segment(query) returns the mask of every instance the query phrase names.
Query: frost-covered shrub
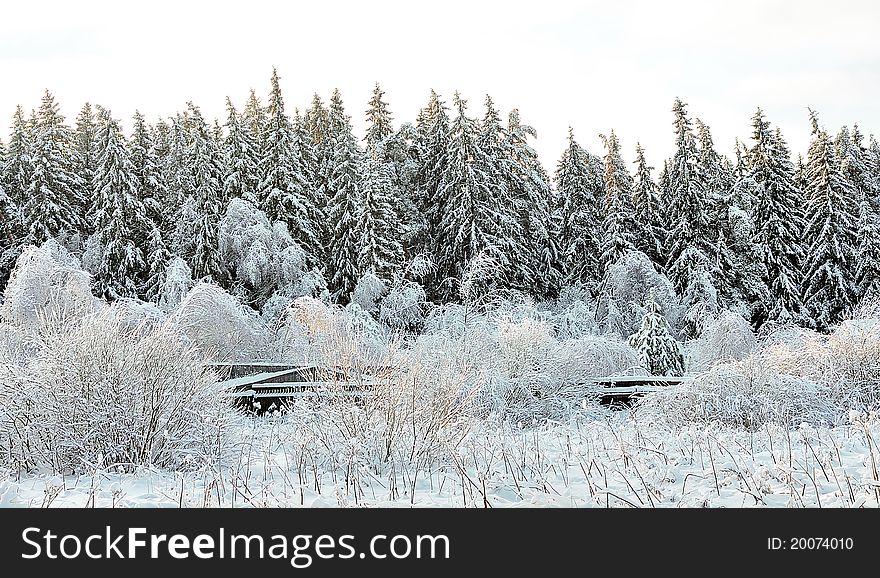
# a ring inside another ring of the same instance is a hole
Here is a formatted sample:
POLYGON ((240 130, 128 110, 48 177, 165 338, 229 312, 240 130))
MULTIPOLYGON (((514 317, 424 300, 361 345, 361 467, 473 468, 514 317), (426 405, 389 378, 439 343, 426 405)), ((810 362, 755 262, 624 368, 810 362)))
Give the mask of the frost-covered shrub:
POLYGON ((550 380, 568 384, 576 384, 583 383, 595 377, 614 375, 628 375, 640 373, 640 366, 637 352, 625 342, 600 336, 588 336, 583 338, 560 341, 556 347, 550 352, 542 367, 542 372, 546 374, 550 380))
POLYGON ((67 320, 40 336, 40 346, 33 356, 14 363, 0 362, 0 461, 16 470, 62 473, 83 473, 112 467, 130 469, 143 464, 174 468, 197 468, 216 461, 223 440, 222 431, 228 407, 212 385, 218 377, 204 367, 199 352, 185 344, 172 326, 131 326, 127 305, 112 305, 78 320, 67 320))
POLYGON ((829 335, 826 344, 826 363, 822 377, 832 391, 833 400, 844 409, 873 410, 880 408, 880 318, 844 321, 829 335))
POLYGON ((360 308, 372 315, 377 313, 379 308, 379 302, 388 291, 387 287, 383 281, 373 273, 368 272, 361 276, 356 285, 351 295, 350 301, 357 304, 360 308))
POLYGON ((171 311, 178 306, 183 298, 193 286, 192 271, 185 261, 179 257, 175 257, 171 259, 166 267, 164 278, 159 290, 157 304, 161 309, 167 313, 171 311))
POLYGON ((265 214, 244 199, 235 198, 230 201, 225 214, 219 225, 218 242, 221 258, 230 272, 233 282, 233 291, 245 301, 259 306, 275 292, 294 297, 301 291, 300 285, 306 272, 306 255, 289 234, 286 223, 280 222, 271 224, 265 214))
POLYGON ((17 260, 4 292, 4 297, 0 313, 4 322, 24 328, 36 328, 52 319, 56 322, 79 318, 97 309, 100 303, 91 293, 89 275, 81 269, 79 261, 51 238, 40 247, 28 246, 17 260))
POLYGON ((121 298, 114 301, 110 313, 115 316, 122 329, 128 332, 139 332, 151 331, 160 326, 168 316, 154 304, 130 298, 121 298))
POLYGON ((528 419, 563 418, 581 406, 593 386, 592 379, 600 376, 630 374, 638 371, 639 362, 634 350, 621 341, 596 336, 557 341, 552 337, 546 324, 529 320, 493 333, 493 340, 479 350, 484 355, 482 362, 474 359, 469 365, 471 380, 479 384, 475 404, 482 416, 492 414, 519 420, 528 419))
POLYGON ((599 296, 596 318, 605 333, 615 334, 621 337, 627 337, 637 331, 640 325, 648 295, 653 292, 654 298, 660 306, 671 327, 677 327, 679 315, 678 300, 673 287, 669 279, 655 270, 649 258, 641 251, 630 251, 608 267, 603 287, 599 296))
POLYGON ((388 327, 393 331, 414 333, 420 331, 424 325, 429 307, 425 291, 421 285, 413 281, 403 280, 393 286, 382 299, 379 306, 379 321, 388 327))
POLYGON ((199 347, 204 356, 213 360, 227 362, 261 359, 267 350, 269 336, 258 315, 251 309, 242 305, 237 299, 218 286, 210 283, 200 282, 193 287, 183 298, 177 307, 169 314, 169 322, 175 324, 188 339, 199 347))
POLYGON ((636 414, 652 423, 676 428, 691 423, 709 424, 714 423, 754 431, 769 423, 795 425, 805 422, 818 426, 835 424, 839 414, 828 394, 827 388, 810 379, 782 373, 757 355, 738 362, 718 364, 692 381, 668 387, 644 397, 637 407, 636 414))
POLYGON ((557 336, 561 339, 574 339, 598 333, 598 326, 595 319, 596 311, 595 305, 590 301, 586 301, 577 299, 567 305, 555 318, 555 324, 557 328, 557 336))
POLYGON ((275 349, 283 359, 294 359, 327 367, 358 367, 375 363, 387 353, 388 342, 386 332, 373 317, 354 302, 343 308, 310 297, 300 297, 293 301, 284 311, 275 330, 275 349))
POLYGON ((701 371, 718 362, 741 360, 756 350, 758 342, 749 322, 740 315, 733 312, 724 312, 711 322, 707 323, 701 334, 694 344, 689 366, 692 371, 701 371))

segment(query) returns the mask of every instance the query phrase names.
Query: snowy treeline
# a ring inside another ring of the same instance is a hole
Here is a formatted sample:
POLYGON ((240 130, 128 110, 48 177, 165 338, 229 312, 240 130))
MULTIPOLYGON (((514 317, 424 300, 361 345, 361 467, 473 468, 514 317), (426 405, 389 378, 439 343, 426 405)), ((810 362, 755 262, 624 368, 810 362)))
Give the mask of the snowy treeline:
POLYGON ((717 153, 707 124, 689 116, 685 103, 676 99, 672 111, 675 153, 655 170, 637 143, 632 158, 613 131, 603 137, 606 149, 597 155, 578 145, 573 132, 551 178, 529 143, 537 134, 513 109, 505 120, 488 96, 480 113, 457 93, 449 105, 434 91, 414 122, 396 125, 378 84, 366 108, 367 132, 359 141, 337 90, 326 104, 317 94, 303 111, 286 108, 275 71, 265 103, 253 92, 240 109, 227 99, 227 118, 209 122, 192 102, 179 114, 150 124, 138 113, 126 137, 109 109, 85 104, 71 127, 48 90, 30 117, 19 106, 12 119, 12 133, 0 152, 0 270, 5 281, 23 247, 54 239, 80 260, 92 277, 92 293, 111 300, 135 296, 168 310, 197 282, 215 283, 257 311, 276 310, 298 297, 309 296, 344 305, 354 301, 389 328, 418 330, 426 303, 484 303, 498 295, 523 294, 538 302, 557 299, 573 289, 593 303, 593 322, 627 336, 638 330, 647 294, 639 295, 637 319, 626 319, 616 306, 614 275, 648 265, 664 282, 657 296, 676 336, 692 338, 724 310, 736 311, 756 329, 793 323, 827 332, 880 287, 880 145, 872 136, 867 144, 857 125, 830 134, 811 110, 812 143, 795 163, 783 137, 757 109, 748 141, 737 142, 734 160, 717 153))

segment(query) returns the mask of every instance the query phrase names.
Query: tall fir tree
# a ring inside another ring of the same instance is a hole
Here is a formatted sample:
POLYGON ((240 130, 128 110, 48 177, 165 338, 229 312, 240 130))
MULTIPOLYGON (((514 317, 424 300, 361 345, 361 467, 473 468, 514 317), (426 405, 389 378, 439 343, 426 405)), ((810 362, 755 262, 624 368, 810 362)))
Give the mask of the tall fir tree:
POLYGON ((635 230, 633 196, 634 183, 621 156, 619 140, 613 130, 608 137, 602 136, 606 149, 604 179, 605 186, 603 232, 601 243, 601 262, 604 274, 608 267, 616 262, 628 252, 635 249, 635 230))
POLYGON ((66 125, 52 94, 47 90, 41 100, 41 104, 35 119, 32 150, 29 159, 30 163, 27 171, 29 178, 25 192, 24 212, 28 230, 29 242, 39 244, 51 237, 56 237, 60 234, 74 234, 82 229, 82 221, 80 217, 79 204, 82 200, 77 191, 82 187, 83 181, 75 172, 72 150, 72 131, 66 125))
POLYGON ((504 255, 504 261, 496 261, 500 269, 496 271, 504 288, 514 288, 528 291, 534 275, 530 243, 525 235, 520 218, 521 206, 528 200, 517 196, 516 182, 517 178, 516 169, 508 150, 508 134, 502 125, 500 115, 491 97, 487 95, 484 102, 484 114, 477 126, 476 144, 474 151, 477 155, 474 159, 477 171, 486 178, 486 194, 481 200, 485 213, 497 215, 494 220, 485 224, 487 233, 496 241, 491 251, 504 255))
POLYGON ((76 124, 73 135, 73 171, 81 178, 81 184, 77 194, 79 198, 77 204, 81 221, 87 230, 91 230, 88 214, 91 196, 94 186, 93 180, 97 164, 97 119, 91 104, 86 101, 76 118, 76 124))
POLYGON ((5 194, 9 200, 8 203, 15 207, 14 222, 10 224, 10 230, 16 231, 15 236, 20 237, 23 232, 23 206, 26 200, 25 194, 30 178, 30 156, 33 144, 32 132, 27 125, 21 106, 17 106, 13 118, 10 141, 2 156, 2 171, 0 171, 0 186, 3 186, 5 194))
POLYGON ((875 211, 874 203, 867 199, 861 202, 860 207, 858 234, 858 248, 856 254, 856 294, 858 300, 880 300, 880 215, 875 211))
POLYGON ((368 153, 384 158, 384 149, 388 141, 394 134, 391 115, 388 109, 388 104, 383 100, 384 94, 379 84, 376 83, 366 112, 367 128, 365 137, 366 149, 368 153))
POLYGON ((189 132, 189 152, 192 185, 193 189, 192 199, 195 212, 195 218, 193 235, 194 243, 191 267, 195 278, 222 284, 225 278, 224 268, 220 259, 218 243, 218 227, 225 210, 222 197, 222 161, 220 151, 210 129, 199 108, 191 102, 188 104, 189 132))
POLYGON ((224 171, 223 180, 223 197, 227 202, 234 198, 242 198, 257 207, 261 181, 260 165, 261 155, 257 142, 228 96, 226 101, 227 117, 225 124, 226 134, 223 142, 222 151, 224 171))
POLYGON ((390 283, 402 266, 403 254, 400 238, 400 225, 394 201, 399 195, 395 188, 392 176, 391 165, 368 153, 364 158, 363 170, 364 174, 362 203, 360 209, 360 216, 357 222, 360 245, 358 257, 358 270, 361 274, 369 272, 390 283))
POLYGON ((839 160, 840 170, 843 177, 853 186, 855 199, 859 203, 866 199, 874 199, 880 191, 877 190, 877 182, 874 175, 876 171, 867 149, 863 147, 863 137, 856 124, 851 133, 847 126, 842 126, 834 142, 836 156, 839 160))
POLYGON ((560 214, 557 199, 551 187, 550 179, 540 162, 536 152, 530 145, 527 139, 537 137, 536 129, 521 122, 518 109, 513 109, 509 114, 505 146, 511 167, 509 187, 512 198, 517 200, 516 208, 522 234, 528 253, 526 258, 527 266, 521 269, 521 276, 517 281, 518 286, 531 293, 538 299, 555 297, 561 287, 563 274, 559 243, 561 230, 560 214))
POLYGON ((561 212, 561 255, 564 268, 566 284, 582 286, 592 291, 597 287, 600 278, 601 236, 601 225, 603 218, 604 183, 602 161, 582 148, 575 139, 573 130, 569 128, 568 145, 557 165, 555 178, 561 212))
POLYGON ((113 119, 108 111, 102 111, 97 138, 97 164, 94 176, 94 206, 95 228, 101 247, 101 258, 95 281, 98 293, 110 298, 127 297, 137 297, 147 269, 141 241, 137 237, 149 221, 143 204, 138 195, 138 182, 125 140, 117 120, 113 119))
POLYGON ((332 147, 331 168, 327 185, 330 197, 327 212, 330 229, 327 268, 328 285, 336 301, 344 304, 348 302, 359 278, 363 272, 360 268, 361 258, 361 242, 358 235, 364 197, 362 175, 363 154, 353 134, 349 116, 345 112, 341 94, 335 89, 331 99, 328 118, 328 131, 324 138, 332 147))
POLYGON ((699 154, 698 163, 706 186, 707 236, 712 246, 711 254, 706 255, 710 258, 709 271, 712 284, 718 290, 718 295, 722 302, 731 305, 740 297, 737 277, 734 265, 736 248, 731 245, 736 241, 730 238, 731 228, 728 221, 730 217, 732 190, 734 184, 735 174, 731 164, 715 150, 713 139, 708 126, 697 118, 696 122, 699 154))
POLYGON ((762 311, 756 311, 754 322, 759 326, 768 321, 779 323, 807 323, 808 316, 801 298, 801 264, 805 255, 800 241, 804 231, 803 202, 803 192, 798 189, 795 179, 795 170, 787 148, 779 133, 773 133, 760 107, 752 118, 754 146, 748 151, 747 162, 750 177, 757 186, 754 210, 755 235, 754 242, 761 252, 760 258, 764 265, 765 283, 770 291, 771 298, 762 311))
POLYGON ((312 183, 307 180, 306 172, 302 167, 302 160, 294 142, 293 128, 285 112, 277 71, 273 70, 268 111, 268 124, 266 128, 265 154, 262 166, 263 179, 259 194, 262 208, 271 221, 285 221, 292 236, 306 253, 308 262, 312 264, 317 262, 316 255, 320 248, 320 239, 312 219, 316 212, 313 203, 312 183))
POLYGON ((806 215, 807 226, 805 235, 809 248, 804 264, 803 300, 810 313, 817 329, 824 331, 842 320, 851 310, 856 300, 856 290, 854 277, 855 265, 855 251, 857 247, 855 189, 843 173, 832 142, 829 136, 819 125, 816 113, 810 110, 812 134, 808 157, 807 177, 808 181, 806 215))
MULTIPOLYGON (((419 113, 416 125, 417 138, 416 147, 419 168, 416 175, 412 202, 416 209, 415 220, 411 224, 411 229, 407 240, 408 254, 426 253, 435 257, 440 251, 438 234, 442 212, 442 203, 439 195, 440 179, 445 172, 448 161, 450 126, 450 120, 447 107, 436 92, 432 90, 427 104, 419 113)), ((434 293, 436 288, 428 287, 429 293, 434 293)))
POLYGON ((153 233, 153 228, 158 226, 160 233, 164 218, 164 213, 167 209, 168 196, 152 133, 144 117, 140 112, 136 111, 133 117, 133 131, 128 143, 128 148, 135 179, 138 198, 144 207, 149 222, 139 229, 131 232, 139 246, 143 245, 153 233))
MULTIPOLYGON (((330 111, 316 92, 313 96, 310 107, 305 111, 302 127, 309 138, 302 142, 308 142, 315 160, 312 165, 312 176, 314 188, 315 202, 317 212, 325 216, 329 214, 330 202, 332 195, 329 186, 332 177, 334 158, 334 140, 331 136, 330 111)), ((329 247, 332 230, 332 224, 324 217, 319 221, 316 232, 323 248, 329 247)), ((327 257, 325 249, 322 261, 326 261, 327 257)))
POLYGON ((666 247, 668 251, 666 269, 669 276, 679 294, 683 294, 690 280, 690 269, 677 262, 681 259, 683 254, 697 252, 708 258, 714 251, 709 224, 708 205, 705 176, 701 171, 697 141, 692 128, 692 124, 687 115, 686 104, 676 97, 673 107, 676 151, 669 164, 668 181, 668 233, 666 247))
POLYGON ((648 165, 643 147, 637 142, 635 163, 636 167, 633 188, 633 210, 636 234, 634 241, 636 248, 647 255, 654 264, 658 271, 662 271, 665 266, 665 259, 663 255, 663 239, 665 235, 660 215, 658 188, 651 175, 652 167, 648 165))
POLYGON ((505 240, 500 238, 505 218, 497 210, 497 197, 493 196, 490 168, 491 164, 480 148, 479 128, 476 122, 466 114, 467 102, 457 92, 453 100, 457 115, 451 122, 445 169, 441 176, 437 192, 440 215, 438 225, 438 251, 436 255, 440 282, 438 286, 440 298, 449 301, 461 296, 460 287, 450 280, 465 281, 469 264, 480 255, 481 262, 493 263, 492 276, 485 276, 473 282, 474 296, 484 295, 504 280, 500 277, 508 270, 509 264, 503 250, 505 240))

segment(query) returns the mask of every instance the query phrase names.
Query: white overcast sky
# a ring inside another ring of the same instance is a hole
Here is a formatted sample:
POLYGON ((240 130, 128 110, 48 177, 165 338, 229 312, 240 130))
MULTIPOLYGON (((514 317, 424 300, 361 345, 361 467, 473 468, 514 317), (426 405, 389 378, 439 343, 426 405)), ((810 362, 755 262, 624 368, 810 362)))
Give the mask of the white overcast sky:
POLYGON ((278 68, 288 109, 305 108, 316 91, 326 100, 337 86, 361 137, 364 112, 374 82, 381 82, 396 123, 414 119, 433 88, 449 102, 456 88, 468 101, 472 115, 481 115, 484 96, 490 93, 504 115, 514 106, 539 133, 535 146, 551 172, 563 148, 569 124, 580 142, 595 153, 602 153, 598 135, 615 128, 630 161, 637 139, 646 147, 649 162, 658 167, 673 147, 670 106, 677 95, 689 104, 690 113, 710 125, 719 150, 730 155, 735 137, 748 138, 750 117, 758 105, 779 126, 796 153, 806 150, 809 129, 806 107, 816 108, 827 129, 858 122, 865 133, 880 135, 880 42, 880 3, 872 0, 803 0, 795 2, 749 0, 601 1, 562 2, 556 0, 489 2, 451 0, 394 2, 385 0, 289 2, 253 0, 230 3, 153 0, 149 2, 49 1, 0 3, 0 116, 8 127, 16 103, 35 108, 45 87, 53 92, 70 122, 85 101, 102 104, 127 123, 136 108, 153 121, 182 109, 192 99, 209 118, 222 117, 227 94, 240 107, 252 87, 265 96, 272 65, 278 68))

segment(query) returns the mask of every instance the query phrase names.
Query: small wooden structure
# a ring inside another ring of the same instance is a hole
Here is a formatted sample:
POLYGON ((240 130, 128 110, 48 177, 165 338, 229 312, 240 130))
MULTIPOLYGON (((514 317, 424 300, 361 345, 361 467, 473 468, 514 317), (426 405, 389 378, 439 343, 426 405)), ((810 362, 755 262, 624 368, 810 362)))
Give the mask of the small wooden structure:
POLYGON ((250 362, 239 364, 213 364, 220 374, 230 377, 214 385, 223 394, 233 399, 236 405, 250 411, 262 414, 274 408, 280 409, 297 399, 328 399, 338 397, 360 398, 369 394, 369 389, 383 380, 349 369, 320 367, 313 365, 290 365, 250 362))
POLYGON ((595 388, 595 393, 599 398, 600 403, 607 405, 623 407, 631 406, 636 399, 648 393, 654 392, 670 385, 675 385, 690 381, 693 377, 685 376, 662 376, 645 375, 641 376, 609 376, 595 378, 589 381, 595 388))

